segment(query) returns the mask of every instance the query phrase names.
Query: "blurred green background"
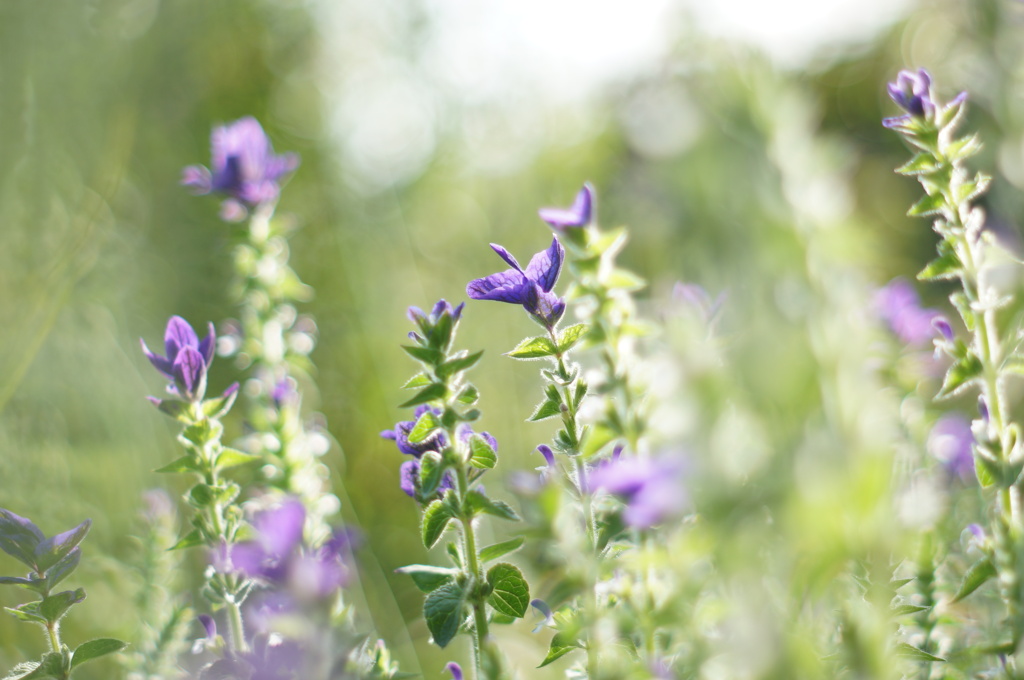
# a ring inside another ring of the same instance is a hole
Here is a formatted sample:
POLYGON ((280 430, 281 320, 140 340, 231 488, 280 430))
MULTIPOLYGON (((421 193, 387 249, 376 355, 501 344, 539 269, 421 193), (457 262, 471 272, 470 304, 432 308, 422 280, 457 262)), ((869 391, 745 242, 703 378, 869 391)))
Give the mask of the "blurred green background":
MULTIPOLYGON (((419 593, 393 568, 422 560, 415 507, 396 486, 400 455, 377 435, 399 419, 400 386, 415 367, 398 348, 408 329, 405 307, 463 298, 466 281, 498 270, 492 240, 525 258, 550 242, 536 207, 568 204, 585 179, 598 187, 600 223, 632 227, 624 262, 651 284, 640 296, 645 315, 661 317, 673 282, 685 280, 730 293, 722 322, 737 398, 756 422, 756 447, 778 463, 762 466, 757 503, 773 503, 790 489, 789 466, 809 442, 808 424, 831 409, 814 317, 831 312, 825 333, 837 348, 862 336, 864 308, 838 309, 827 290, 849 268, 851 300, 868 301, 871 287, 919 270, 934 249, 926 223, 902 217, 919 192, 912 180, 892 175, 907 151, 878 121, 894 112, 883 87, 901 67, 929 67, 944 98, 970 89, 969 127, 981 129, 987 147, 974 165, 998 175, 987 203, 991 222, 1016 244, 1024 178, 1023 5, 1012 2, 926 2, 889 7, 889 16, 850 35, 779 36, 790 52, 745 42, 683 2, 643 2, 631 10, 556 1, 546 10, 439 0, 3 0, 0 17, 0 506, 32 518, 50 534, 92 517, 94 524, 76 580, 90 595, 67 623, 65 637, 134 636, 132 567, 142 491, 169 481, 150 472, 176 456, 175 428, 143 399, 163 387, 138 350, 138 337, 157 344, 172 313, 198 324, 231 318, 229 227, 218 220, 215 199, 191 196, 177 185, 183 165, 209 162, 209 128, 251 114, 262 122, 278 151, 298 151, 303 163, 284 190, 278 213, 294 215, 302 227, 292 239, 292 265, 317 294, 305 308, 319 320, 318 393, 306 400, 323 415, 337 444, 327 456, 347 519, 365 533, 360 586, 376 629, 395 649, 404 667, 436 678, 449 655, 427 645, 419 593)), ((499 356, 533 330, 526 316, 502 305, 474 303, 467 310, 460 345, 488 350, 476 373, 487 428, 500 440, 504 470, 531 469, 541 462, 532 450, 549 432, 522 423, 539 396, 535 370, 499 356)), ((10 617, 0 619, 0 670, 41 653, 42 637, 10 617)), ((842 10, 826 2, 773 9, 784 24, 842 10)), ((509 634, 509 645, 537 654, 525 623, 509 634)), ((241 377, 223 360, 210 378, 214 390, 241 377)), ((16 563, 0 555, 0 573, 19 573, 16 563)), ((942 305, 942 288, 923 291, 931 304, 942 305)), ((3 590, 0 602, 11 606, 20 594, 3 590)), ((97 665, 93 677, 108 677, 113 667, 97 665)))

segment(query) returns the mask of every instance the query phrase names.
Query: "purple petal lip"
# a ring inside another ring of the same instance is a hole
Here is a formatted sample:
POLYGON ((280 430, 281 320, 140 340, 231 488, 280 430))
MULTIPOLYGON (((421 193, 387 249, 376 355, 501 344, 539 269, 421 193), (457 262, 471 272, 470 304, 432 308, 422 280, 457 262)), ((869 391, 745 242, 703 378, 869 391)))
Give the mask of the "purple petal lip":
POLYGON ((592 221, 593 198, 593 187, 587 182, 576 195, 573 205, 569 208, 541 208, 538 213, 542 220, 557 229, 581 227, 588 225, 592 221))
POLYGON ((461 668, 458 663, 454 662, 450 662, 446 665, 446 669, 452 676, 452 680, 463 680, 463 672, 461 668))
POLYGON ((523 270, 516 258, 509 253, 504 247, 497 244, 491 243, 490 246, 498 255, 516 271, 522 274, 523 270))

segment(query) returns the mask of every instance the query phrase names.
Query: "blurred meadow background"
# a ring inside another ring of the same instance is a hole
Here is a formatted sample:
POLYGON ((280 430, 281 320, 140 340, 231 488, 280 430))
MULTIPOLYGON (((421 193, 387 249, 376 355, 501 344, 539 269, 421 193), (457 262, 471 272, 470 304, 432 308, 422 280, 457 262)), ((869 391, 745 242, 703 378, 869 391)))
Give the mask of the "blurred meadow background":
MULTIPOLYGON (((753 3, 409 0, 3 0, 0 13, 0 503, 54 534, 92 517, 83 565, 73 578, 90 596, 65 626, 69 640, 109 633, 131 642, 141 625, 135 614, 142 492, 174 482, 151 472, 176 457, 176 428, 143 398, 164 388, 139 350, 138 337, 157 345, 169 315, 219 324, 237 314, 228 292, 233 228, 218 220, 216 199, 192 196, 178 184, 184 165, 209 162, 209 129, 249 114, 259 118, 278 151, 298 151, 303 163, 284 189, 277 213, 296 221, 291 265, 316 294, 302 309, 318 319, 317 392, 305 396, 310 416, 325 421, 332 446, 325 457, 345 520, 364 535, 355 598, 406 669, 437 678, 449 654, 428 644, 420 593, 395 568, 424 558, 415 505, 397 487, 400 454, 378 434, 407 415, 396 408, 413 365, 399 348, 409 328, 406 306, 465 300, 465 284, 498 268, 489 241, 525 258, 550 242, 536 208, 567 205, 585 180, 595 183, 602 226, 629 225, 631 239, 621 261, 649 283, 639 295, 641 315, 668 327, 642 343, 658 446, 685 447, 702 483, 688 492, 705 511, 700 549, 715 554, 740 605, 726 617, 744 658, 718 660, 707 677, 813 677, 812 639, 828 635, 805 610, 825 601, 852 560, 892 564, 916 550, 921 532, 967 509, 946 508, 926 443, 937 376, 926 368, 929 347, 909 353, 877 322, 874 292, 895 276, 913 277, 934 252, 928 223, 903 216, 920 189, 892 172, 909 154, 879 120, 895 113, 883 86, 903 67, 928 67, 945 97, 970 90, 967 128, 980 129, 986 146, 974 165, 997 175, 985 207, 1006 243, 1018 243, 1024 181, 1024 5, 1006 0, 753 3), (712 344, 679 312, 670 291, 681 280, 728 293, 712 344)), ((534 328, 502 305, 468 305, 459 346, 487 351, 472 377, 482 391, 483 425, 501 442, 503 474, 537 467, 546 427, 523 424, 540 395, 536 370, 500 356, 534 328)), ((561 677, 562 668, 533 672, 549 640, 531 634, 529 619, 500 633, 526 677, 561 677)), ((0 617, 0 670, 41 651, 35 630, 0 617)), ((213 364, 212 391, 242 377, 229 360, 213 364)), ((919 286, 927 306, 944 308, 948 289, 919 286)), ((104 661, 82 677, 110 677, 116 666, 104 661)), ((0 555, 0 574, 20 574, 17 563, 0 555)), ((233 413, 227 440, 241 436, 242 424, 233 413)), ((0 589, 0 603, 11 606, 19 594, 0 589)))

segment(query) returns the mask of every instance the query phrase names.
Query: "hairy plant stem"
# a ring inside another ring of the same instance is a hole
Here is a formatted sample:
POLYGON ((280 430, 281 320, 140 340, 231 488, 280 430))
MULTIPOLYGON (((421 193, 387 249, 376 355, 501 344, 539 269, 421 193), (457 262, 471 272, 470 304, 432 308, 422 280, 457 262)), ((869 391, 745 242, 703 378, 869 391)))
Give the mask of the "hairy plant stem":
POLYGON ((59 622, 48 622, 45 627, 47 632, 49 644, 53 653, 60 653, 61 649, 61 642, 59 632, 59 622))

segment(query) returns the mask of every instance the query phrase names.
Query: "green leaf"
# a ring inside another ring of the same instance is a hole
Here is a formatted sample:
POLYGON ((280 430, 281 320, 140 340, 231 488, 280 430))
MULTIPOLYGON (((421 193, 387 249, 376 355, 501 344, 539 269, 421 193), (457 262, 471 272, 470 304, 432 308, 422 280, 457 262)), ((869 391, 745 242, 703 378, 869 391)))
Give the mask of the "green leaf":
POLYGON ((983 366, 979 358, 971 352, 951 365, 947 372, 944 382, 936 398, 943 398, 952 396, 964 390, 981 377, 983 372, 983 366))
POLYGON ((459 402, 465 405, 471 405, 476 403, 479 398, 479 390, 473 385, 468 383, 460 392, 457 398, 459 402))
POLYGON ((203 545, 204 543, 203 537, 201 533, 198 529, 194 529, 180 539, 170 550, 178 550, 203 545))
POLYGON ((579 642, 572 636, 562 633, 556 633, 551 641, 548 653, 538 668, 546 666, 577 648, 581 647, 579 642))
POLYGON ((896 645, 896 652, 899 656, 913 660, 920 661, 945 662, 945 659, 935 656, 904 642, 901 642, 896 645))
POLYGON ((952 160, 963 160, 977 153, 981 150, 982 146, 979 135, 976 133, 953 141, 946 145, 944 152, 946 156, 952 160))
POLYGON ((424 373, 419 373, 411 378, 403 385, 402 389, 414 389, 426 386, 432 383, 431 379, 424 373))
POLYGON ((428 498, 436 492, 441 483, 446 467, 440 454, 436 452, 430 451, 423 454, 420 459, 419 479, 420 493, 422 498, 428 498))
POLYGON ((478 490, 471 490, 466 496, 466 502, 467 508, 473 515, 484 513, 508 520, 515 521, 520 519, 513 509, 504 502, 487 498, 483 493, 478 490))
POLYGON ((452 579, 460 570, 448 567, 441 567, 415 564, 402 567, 395 570, 396 572, 409 575, 418 589, 426 593, 432 592, 452 579))
POLYGON ((890 609, 890 614, 894 617, 898 617, 917 613, 923 611, 927 610, 931 607, 907 604, 896 606, 890 609))
POLYGON ((91 520, 87 519, 75 528, 44 540, 36 545, 34 552, 34 557, 37 571, 43 572, 47 570, 69 554, 86 536, 91 526, 91 520))
POLYGON ((429 504, 424 511, 422 522, 422 539, 425 547, 429 549, 435 545, 454 516, 450 507, 443 499, 436 499, 429 504))
POLYGON ((193 456, 187 455, 181 457, 162 467, 155 470, 156 473, 177 473, 200 472, 199 465, 193 456))
POLYGON ((27 578, 17 577, 0 577, 0 585, 12 585, 31 586, 33 583, 33 581, 27 578))
POLYGON ((216 467, 220 469, 225 469, 239 466, 262 460, 260 456, 254 455, 229 447, 224 447, 216 460, 216 467))
POLYGON ((464 618, 463 607, 463 591, 456 583, 449 583, 439 587, 428 595, 424 603, 424 618, 436 644, 443 648, 454 638, 464 618))
POLYGON ((957 189, 955 199, 958 204, 962 204, 971 201, 988 190, 992 177, 979 172, 973 180, 962 183, 957 189))
POLYGON ((483 355, 483 350, 466 356, 453 358, 443 363, 436 369, 436 373, 439 379, 444 379, 458 372, 467 370, 475 365, 483 355))
POLYGON ((497 462, 497 454, 484 437, 479 434, 474 433, 469 439, 470 453, 471 453, 470 464, 479 469, 490 469, 495 467, 497 462))
POLYGON ((0 549, 31 568, 35 568, 34 552, 39 543, 44 540, 44 535, 34 523, 0 507, 0 549))
POLYGON ((942 194, 938 192, 932 195, 926 195, 911 207, 906 215, 910 216, 927 216, 940 214, 946 209, 946 203, 942 194))
POLYGON ((31 662, 20 664, 13 669, 4 680, 41 680, 45 678, 61 678, 66 677, 62 655, 56 652, 50 652, 43 656, 41 663, 31 662))
POLYGON ((542 336, 538 336, 525 339, 505 355, 512 358, 524 360, 536 359, 556 355, 557 351, 549 338, 542 336))
POLYGON ((942 240, 938 247, 939 257, 928 264, 917 276, 918 280, 926 281, 957 278, 962 270, 963 265, 953 246, 948 241, 942 240))
POLYGON ((439 350, 434 348, 418 346, 404 346, 403 344, 402 349, 406 351, 412 357, 430 366, 435 366, 443 362, 444 358, 444 354, 439 350))
POLYGON ((201 405, 204 415, 211 418, 221 418, 229 412, 233 405, 238 395, 238 386, 236 382, 229 392, 220 396, 204 400, 201 405))
POLYGON ((55 586, 72 573, 77 567, 81 558, 81 549, 79 548, 70 552, 49 569, 46 571, 44 582, 46 591, 52 590, 55 586))
POLYGON ((425 411, 416 422, 413 428, 409 433, 408 438, 409 443, 416 444, 426 440, 441 424, 434 413, 430 411, 425 411))
POLYGON ((999 472, 997 463, 979 455, 974 456, 974 467, 977 478, 982 488, 987 488, 995 484, 999 472))
POLYGON ((89 641, 82 644, 74 650, 71 664, 71 668, 74 669, 80 665, 96 659, 119 651, 127 646, 127 643, 120 640, 109 638, 101 638, 89 641))
POLYGON ((944 163, 939 162, 931 153, 923 152, 917 154, 908 162, 894 171, 904 175, 914 175, 931 174, 940 170, 944 167, 944 163))
POLYGON ((86 597, 85 589, 79 588, 74 591, 64 591, 57 593, 45 598, 39 602, 39 614, 52 624, 59 621, 73 605, 82 602, 86 597))
POLYGON ((399 406, 402 408, 410 407, 445 398, 447 393, 447 389, 445 385, 440 383, 433 383, 422 390, 409 400, 399 406))
POLYGON ((203 419, 202 421, 188 426, 183 430, 180 436, 186 443, 200 447, 209 442, 218 439, 223 431, 223 426, 219 422, 208 419, 203 419))
POLYGON ((165 399, 159 401, 157 406, 159 411, 183 423, 190 422, 189 406, 184 402, 173 399, 165 399))
POLYGON ((480 560, 484 562, 496 559, 514 551, 523 545, 525 538, 521 536, 509 540, 488 546, 484 548, 480 551, 480 560))
POLYGON ((537 406, 533 413, 527 420, 533 422, 543 420, 554 416, 561 415, 561 403, 546 400, 537 406))
POLYGON ((39 601, 27 603, 13 607, 5 607, 4 609, 18 619, 27 622, 34 623, 47 624, 47 619, 39 612, 39 601))
POLYGON ((529 605, 529 586, 519 569, 514 565, 507 563, 499 563, 487 571, 487 583, 492 590, 487 601, 490 606, 500 613, 519 618, 524 617, 529 605))
POLYGON ((954 603, 963 600, 975 591, 986 582, 996 576, 996 570, 993 564, 989 558, 985 557, 974 564, 966 571, 959 587, 952 601, 954 603))
POLYGON ((605 277, 604 284, 609 288, 630 291, 635 291, 644 288, 646 282, 643 278, 632 272, 621 268, 615 268, 605 277))
POLYGON ((579 323, 566 328, 559 333, 558 340, 558 349, 563 353, 571 348, 586 334, 588 328, 587 324, 579 323))
POLYGON ((458 546, 452 542, 446 543, 446 551, 452 561, 457 567, 461 569, 463 564, 461 555, 458 546))

